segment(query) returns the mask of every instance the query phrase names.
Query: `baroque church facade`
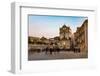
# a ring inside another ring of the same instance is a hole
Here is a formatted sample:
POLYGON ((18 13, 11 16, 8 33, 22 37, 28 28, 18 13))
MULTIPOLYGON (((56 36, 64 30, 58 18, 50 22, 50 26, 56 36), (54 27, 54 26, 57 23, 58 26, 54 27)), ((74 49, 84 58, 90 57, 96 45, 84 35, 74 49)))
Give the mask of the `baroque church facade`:
POLYGON ((60 30, 59 33, 59 38, 60 38, 59 42, 61 47, 64 48, 68 48, 69 49, 71 45, 71 35, 72 35, 70 27, 69 27, 64 24, 59 30, 60 30))

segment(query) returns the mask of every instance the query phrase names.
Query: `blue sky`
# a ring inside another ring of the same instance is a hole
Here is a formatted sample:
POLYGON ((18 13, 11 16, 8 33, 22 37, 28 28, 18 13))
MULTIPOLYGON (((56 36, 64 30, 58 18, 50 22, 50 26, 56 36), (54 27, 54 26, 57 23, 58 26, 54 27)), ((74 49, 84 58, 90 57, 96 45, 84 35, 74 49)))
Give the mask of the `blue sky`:
POLYGON ((70 27, 73 33, 74 32, 75 32, 77 27, 81 26, 85 19, 86 21, 87 17, 73 16, 50 16, 36 15, 29 15, 29 36, 42 37, 43 36, 49 38, 56 37, 54 36, 59 36, 59 28, 63 26, 65 23, 66 26, 70 26, 70 27))

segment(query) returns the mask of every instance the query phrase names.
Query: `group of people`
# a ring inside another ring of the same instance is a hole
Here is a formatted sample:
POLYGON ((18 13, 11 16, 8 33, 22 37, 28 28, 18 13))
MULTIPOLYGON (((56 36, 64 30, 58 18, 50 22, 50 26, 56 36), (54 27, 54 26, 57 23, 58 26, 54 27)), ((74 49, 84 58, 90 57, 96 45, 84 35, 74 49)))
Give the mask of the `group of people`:
POLYGON ((68 52, 73 51, 75 53, 80 52, 80 49, 78 48, 73 47, 67 48, 61 48, 56 45, 48 45, 44 48, 40 47, 42 48, 35 48, 37 49, 32 48, 28 51, 40 53, 41 52, 45 52, 45 54, 47 54, 58 53, 62 51, 63 52, 65 52, 70 51, 68 52))

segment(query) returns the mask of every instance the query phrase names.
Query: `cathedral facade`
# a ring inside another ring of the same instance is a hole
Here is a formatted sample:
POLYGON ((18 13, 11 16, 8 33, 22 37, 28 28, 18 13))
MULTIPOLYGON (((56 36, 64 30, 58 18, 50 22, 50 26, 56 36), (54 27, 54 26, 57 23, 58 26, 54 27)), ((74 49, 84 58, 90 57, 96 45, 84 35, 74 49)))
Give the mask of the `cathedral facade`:
POLYGON ((69 27, 64 24, 59 30, 60 30, 59 33, 59 39, 60 37, 59 44, 60 48, 66 48, 64 49, 68 48, 69 49, 71 45, 71 33, 72 35, 71 31, 70 27, 69 27))

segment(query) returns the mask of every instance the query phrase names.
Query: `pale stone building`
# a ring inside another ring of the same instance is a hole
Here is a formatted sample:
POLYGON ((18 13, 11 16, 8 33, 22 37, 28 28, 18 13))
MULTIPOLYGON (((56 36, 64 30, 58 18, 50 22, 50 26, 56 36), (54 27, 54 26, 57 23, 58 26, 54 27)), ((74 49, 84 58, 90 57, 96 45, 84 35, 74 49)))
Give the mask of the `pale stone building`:
POLYGON ((60 29, 60 33, 59 31, 60 37, 59 44, 60 48, 70 48, 71 44, 70 46, 71 42, 71 31, 70 27, 69 27, 64 24, 60 29))
POLYGON ((77 29, 75 33, 74 34, 75 42, 75 46, 80 48, 81 52, 88 51, 88 20, 85 20, 81 26, 82 27, 77 27, 77 29))

